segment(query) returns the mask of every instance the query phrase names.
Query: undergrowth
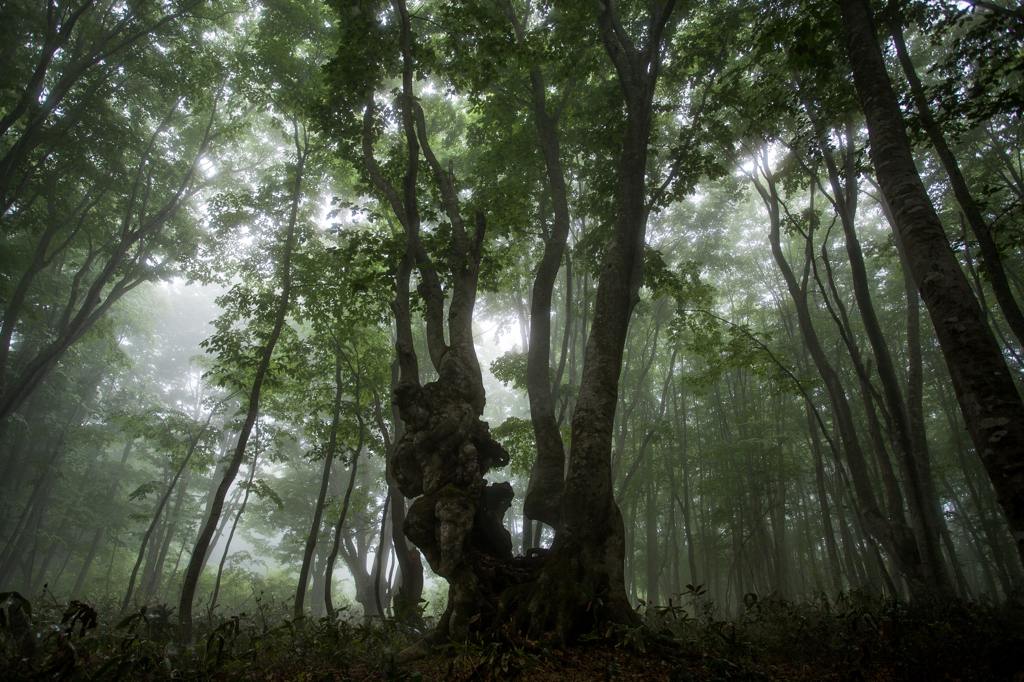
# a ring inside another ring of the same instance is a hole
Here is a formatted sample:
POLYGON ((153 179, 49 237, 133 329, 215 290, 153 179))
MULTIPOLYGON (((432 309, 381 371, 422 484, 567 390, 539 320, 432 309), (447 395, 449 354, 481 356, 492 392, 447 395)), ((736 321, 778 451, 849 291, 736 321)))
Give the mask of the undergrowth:
POLYGON ((64 605, 51 598, 30 601, 16 593, 0 593, 0 680, 34 680, 114 682, 120 680, 257 680, 302 682, 476 680, 689 680, 1024 680, 1024 603, 1015 598, 1000 604, 985 602, 906 603, 857 593, 798 604, 777 598, 746 595, 744 612, 735 619, 720 619, 701 588, 690 588, 664 606, 642 611, 643 627, 609 626, 581 637, 576 646, 565 651, 503 631, 486 640, 445 644, 429 658, 403 668, 395 663, 395 654, 425 632, 392 620, 337 617, 292 619, 286 606, 257 599, 252 611, 196 622, 196 642, 186 647, 178 642, 175 611, 166 605, 149 605, 123 617, 109 617, 116 607, 73 601, 64 605))
POLYGON ((900 680, 1001 680, 1024 681, 1024 601, 1016 597, 998 605, 984 599, 969 603, 954 601, 909 603, 862 593, 842 594, 832 601, 824 593, 812 602, 796 603, 772 596, 760 598, 754 594, 744 596, 745 611, 736 619, 719 620, 701 588, 688 587, 688 609, 676 604, 652 609, 645 614, 646 628, 678 643, 689 655, 704 658, 715 673, 710 679, 820 679, 861 680, 874 678, 900 680))

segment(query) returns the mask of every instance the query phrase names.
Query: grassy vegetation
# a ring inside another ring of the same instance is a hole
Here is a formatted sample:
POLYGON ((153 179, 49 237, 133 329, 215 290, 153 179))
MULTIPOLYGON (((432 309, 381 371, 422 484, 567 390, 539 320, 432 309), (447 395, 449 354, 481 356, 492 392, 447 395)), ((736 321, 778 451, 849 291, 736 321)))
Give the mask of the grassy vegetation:
POLYGON ((288 605, 256 599, 256 609, 203 623, 191 648, 178 644, 175 614, 167 605, 154 605, 117 619, 115 605, 63 604, 44 598, 31 603, 15 593, 0 594, 0 680, 220 680, 429 682, 443 680, 826 680, 1024 680, 1024 602, 1016 599, 1001 604, 975 603, 912 604, 855 594, 800 604, 748 595, 745 612, 736 620, 722 620, 697 588, 667 607, 648 610, 643 628, 612 627, 583 636, 575 647, 563 650, 500 630, 481 640, 438 647, 432 656, 403 668, 395 665, 395 654, 423 633, 396 621, 349 618, 290 620, 288 605))

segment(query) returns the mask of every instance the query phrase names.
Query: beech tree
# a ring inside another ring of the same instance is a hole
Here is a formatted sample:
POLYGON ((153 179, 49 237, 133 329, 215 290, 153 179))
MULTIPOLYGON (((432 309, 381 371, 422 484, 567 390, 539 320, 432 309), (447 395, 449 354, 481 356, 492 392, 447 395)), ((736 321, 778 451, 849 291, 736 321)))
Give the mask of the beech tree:
POLYGON ((1023 564, 1024 553, 1024 405, 999 346, 991 332, 967 280, 960 269, 941 224, 917 172, 901 111, 886 69, 869 5, 859 0, 845 0, 840 5, 847 36, 847 47, 857 89, 866 118, 871 144, 871 156, 880 186, 893 213, 914 279, 931 316, 971 438, 995 488, 1023 564))
MULTIPOLYGON (((397 353, 402 375, 393 395, 407 430, 397 445, 395 475, 403 494, 417 497, 406 520, 405 533, 422 551, 434 570, 450 581, 449 605, 437 628, 436 638, 463 638, 474 621, 482 623, 508 580, 511 540, 498 522, 513 497, 507 485, 484 487, 482 476, 491 466, 508 464, 508 456, 478 419, 485 402, 472 336, 472 319, 486 219, 482 207, 476 210, 476 231, 470 238, 465 229, 451 164, 447 174, 431 148, 423 110, 414 99, 414 62, 411 21, 404 2, 395 2, 392 24, 400 30, 392 39, 401 56, 402 88, 395 114, 405 136, 406 168, 401 195, 384 175, 374 155, 375 88, 385 73, 380 56, 363 35, 383 31, 377 19, 359 10, 360 59, 371 64, 363 94, 350 87, 348 95, 363 106, 362 158, 368 177, 406 232, 406 251, 396 276, 397 296, 393 307, 398 327, 397 353), (430 168, 453 234, 448 258, 453 290, 449 313, 449 343, 443 336, 441 283, 421 240, 417 177, 421 152, 430 168), (421 387, 410 328, 407 281, 413 266, 420 270, 419 292, 425 302, 428 352, 439 378, 421 387)), ((573 445, 558 531, 550 556, 541 563, 535 585, 523 584, 501 597, 501 610, 526 616, 532 637, 552 628, 564 642, 574 638, 592 615, 626 623, 634 617, 624 592, 622 519, 613 498, 610 452, 618 379, 628 323, 642 281, 644 238, 647 217, 646 160, 653 115, 652 108, 666 36, 671 34, 673 3, 655 6, 645 21, 647 42, 638 47, 629 39, 614 4, 603 7, 596 28, 618 74, 627 119, 618 173, 618 212, 597 293, 593 327, 586 353, 580 395, 573 421, 573 445), (592 595, 605 594, 601 609, 591 610, 580 585, 592 595)))
POLYGON ((6 279, 0 339, 0 421, 19 408, 66 354, 124 295, 144 283, 172 276, 180 263, 194 257, 201 239, 192 198, 212 185, 216 175, 200 167, 218 154, 235 123, 237 103, 223 87, 228 75, 216 66, 225 51, 222 43, 204 44, 198 36, 220 30, 203 1, 166 5, 143 1, 121 11, 110 2, 39 3, 33 10, 14 3, 3 9, 5 50, 0 127, 0 224, 9 238, 5 246, 6 279))

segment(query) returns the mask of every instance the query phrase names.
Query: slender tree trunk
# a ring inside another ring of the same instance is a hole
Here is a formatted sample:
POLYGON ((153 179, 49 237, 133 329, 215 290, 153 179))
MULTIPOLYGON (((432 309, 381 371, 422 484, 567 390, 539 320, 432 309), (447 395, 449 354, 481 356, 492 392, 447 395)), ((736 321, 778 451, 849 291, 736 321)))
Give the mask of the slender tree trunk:
MULTIPOLYGON (((105 527, 101 526, 96 528, 92 542, 69 596, 73 598, 81 594, 85 579, 88 574, 102 539, 105 527)), ((114 481, 109 487, 105 498, 107 506, 111 505, 120 486, 120 479, 135 442, 133 438, 126 442, 122 455, 119 468, 114 481)))
POLYGON ((161 517, 162 512, 184 470, 187 466, 203 434, 208 427, 216 411, 211 409, 210 414, 202 428, 196 433, 182 462, 179 466, 158 504, 149 527, 143 537, 140 547, 138 556, 130 577, 124 600, 121 605, 121 613, 124 613, 131 601, 138 572, 143 560, 148 543, 161 517))
MULTIPOLYGON (((49 494, 56 479, 65 453, 64 443, 71 427, 80 423, 82 414, 88 400, 92 398, 102 378, 102 371, 85 382, 78 400, 61 429, 55 433, 48 433, 42 453, 49 453, 46 464, 41 468, 41 472, 18 521, 8 537, 8 541, 0 555, 0 585, 7 582, 15 564, 20 558, 23 567, 27 561, 29 573, 34 560, 35 544, 27 556, 20 556, 24 553, 23 542, 24 536, 33 523, 38 527, 44 510, 49 501, 49 494)), ((31 582, 27 580, 23 591, 30 593, 31 582)), ((10 488, 17 490, 19 486, 16 481, 10 488)))
MULTIPOLYGON (((401 577, 400 584, 394 597, 393 611, 400 620, 419 625, 422 621, 420 605, 424 583, 423 568, 419 552, 408 544, 404 530, 407 511, 404 497, 400 492, 393 473, 395 446, 405 433, 397 405, 391 404, 391 422, 394 426, 394 431, 389 430, 384 418, 383 406, 379 395, 374 391, 374 408, 378 429, 384 438, 387 461, 386 468, 386 480, 391 501, 391 532, 395 554, 401 577)), ((391 389, 396 388, 400 378, 400 368, 397 359, 391 363, 391 389)))
POLYGON ((905 44, 902 23, 897 20, 889 24, 898 58, 909 83, 913 100, 920 121, 948 177, 954 195, 978 243, 993 292, 1007 322, 1018 344, 1024 346, 1024 316, 1012 292, 994 239, 988 223, 982 214, 977 201, 973 198, 955 156, 946 141, 941 129, 932 115, 927 97, 905 44))
POLYGON ((154 598, 158 593, 162 581, 164 564, 181 517, 181 510, 183 506, 191 476, 191 470, 187 470, 184 479, 179 487, 174 507, 167 520, 167 526, 151 573, 148 580, 144 582, 143 592, 147 600, 154 598))
POLYGON ((825 483, 822 450, 817 426, 812 417, 809 403, 806 407, 809 433, 811 434, 811 446, 814 457, 815 469, 816 492, 820 509, 826 550, 829 566, 829 573, 834 594, 838 595, 842 590, 842 582, 840 561, 833 528, 825 483))
POLYGON ((136 594, 141 593, 143 600, 146 598, 146 592, 151 581, 156 565, 160 549, 163 546, 164 538, 167 537, 171 522, 167 515, 165 514, 160 516, 160 521, 155 531, 151 537, 150 541, 155 549, 148 552, 145 556, 145 562, 142 567, 141 577, 138 580, 138 587, 140 588, 136 594))
MULTIPOLYGON (((545 80, 539 65, 529 72, 532 99, 531 108, 547 175, 547 193, 553 203, 554 219, 550 233, 545 230, 543 255, 537 269, 531 297, 527 375, 527 384, 532 424, 534 429, 538 452, 525 497, 526 512, 532 518, 557 528, 564 480, 565 452, 555 413, 550 373, 551 311, 553 288, 563 256, 569 231, 570 219, 566 186, 561 164, 558 120, 562 109, 549 112, 545 80)), ((525 38, 524 22, 517 17, 511 0, 506 0, 506 11, 513 25, 518 42, 522 44, 525 38)))
MULTIPOLYGON (((858 380, 867 423, 867 428, 873 451, 876 477, 881 479, 885 493, 886 507, 890 520, 905 526, 904 498, 886 448, 886 442, 876 407, 888 416, 884 400, 878 393, 870 381, 871 369, 871 360, 863 361, 846 308, 834 279, 826 244, 824 239, 821 248, 821 256, 826 274, 827 288, 821 284, 816 265, 812 261, 812 268, 829 310, 839 330, 844 344, 847 348, 858 380), (828 304, 828 291, 832 297, 832 304, 828 304)), ((812 252, 810 239, 808 254, 812 252)))
POLYGON ((325 572, 324 593, 325 608, 329 617, 334 618, 335 612, 332 597, 333 575, 335 563, 340 548, 342 531, 349 508, 352 491, 354 487, 358 466, 358 460, 362 450, 365 430, 361 415, 358 419, 360 426, 357 446, 352 455, 351 461, 349 482, 343 502, 342 509, 337 522, 334 527, 334 535, 332 549, 327 559, 325 572))
POLYGON ((236 476, 243 459, 248 440, 259 412, 259 402, 262 389, 275 347, 285 323, 285 319, 290 302, 292 274, 291 269, 291 260, 296 238, 299 205, 301 199, 305 164, 308 147, 300 140, 299 125, 295 121, 293 134, 297 154, 296 167, 282 260, 279 269, 281 292, 273 326, 262 352, 260 362, 256 369, 249 397, 248 411, 240 433, 235 451, 225 470, 224 475, 211 502, 208 517, 200 532, 184 577, 179 605, 180 638, 186 643, 192 640, 192 611, 195 592, 210 544, 219 521, 227 493, 236 476))
MULTIPOLYGON (((691 512, 691 506, 692 500, 689 483, 690 468, 688 456, 688 443, 686 397, 681 391, 678 396, 673 392, 673 407, 676 437, 676 442, 681 445, 680 460, 682 469, 683 501, 679 500, 678 496, 674 497, 681 508, 687 549, 687 560, 689 572, 689 585, 697 585, 698 575, 692 529, 691 512)), ((672 488, 675 496, 675 486, 673 481, 672 488)))
POLYGON ((229 554, 231 544, 239 522, 243 513, 252 490, 255 473, 257 469, 259 450, 259 438, 257 425, 256 445, 254 449, 253 458, 242 501, 235 515, 227 538, 222 556, 218 566, 214 587, 209 604, 208 613, 212 627, 214 611, 217 605, 224 567, 229 554))
MULTIPOLYGON (((382 509, 381 523, 379 529, 379 540, 377 550, 375 554, 373 568, 373 596, 376 608, 376 616, 385 617, 385 611, 382 605, 388 603, 387 595, 382 595, 381 574, 390 554, 390 541, 387 521, 390 504, 390 492, 386 497, 382 509)), ((390 585, 385 585, 385 591, 389 591, 390 585)))
MULTIPOLYGON (((330 482, 331 470, 336 450, 343 390, 340 348, 335 348, 335 385, 336 389, 332 407, 332 418, 325 456, 321 483, 308 536, 305 545, 302 564, 300 569, 294 605, 294 618, 298 619, 304 614, 305 594, 309 579, 309 574, 318 540, 324 506, 330 482)), ((360 380, 356 379, 356 390, 358 393, 360 380)), ((339 340, 335 337, 335 343, 340 344, 339 340)))
MULTIPOLYGON (((995 599, 998 594, 990 559, 984 551, 981 541, 968 516, 964 511, 959 501, 959 497, 948 481, 944 481, 947 489, 950 494, 950 499, 961 527, 969 538, 980 568, 991 598, 995 599)), ((1009 589, 1008 581, 1005 588, 1009 589)))
POLYGON ((843 228, 857 307, 874 355, 887 409, 890 438, 900 470, 911 527, 917 541, 923 574, 928 590, 937 594, 949 593, 950 587, 941 554, 939 534, 928 491, 932 489, 921 470, 922 460, 927 460, 927 453, 915 453, 907 407, 901 391, 890 351, 873 306, 866 267, 855 225, 856 208, 859 191, 853 146, 852 125, 848 124, 844 139, 846 143, 844 171, 842 179, 825 134, 809 105, 807 110, 817 130, 833 193, 832 200, 843 228))
POLYGON ((833 480, 833 489, 839 493, 832 496, 837 502, 835 509, 839 528, 843 558, 846 564, 846 572, 851 590, 861 587, 865 581, 862 566, 854 559, 853 548, 854 543, 850 530, 850 525, 847 520, 843 502, 842 489, 838 481, 833 480))
MULTIPOLYGON (((787 508, 787 487, 788 483, 783 476, 783 472, 787 471, 784 460, 781 454, 783 447, 780 436, 778 446, 780 453, 776 477, 776 496, 774 500, 770 500, 774 558, 774 569, 773 592, 783 599, 793 599, 791 584, 792 565, 790 558, 790 549, 787 542, 788 531, 787 508)), ((781 432, 781 418, 778 422, 781 432)))
MULTIPOLYGON (((660 564, 658 539, 659 535, 657 501, 658 492, 653 481, 649 477, 649 482, 646 488, 644 514, 645 527, 646 603, 649 610, 661 603, 658 586, 659 570, 660 564)), ((651 476, 650 467, 648 463, 648 475, 651 476)))

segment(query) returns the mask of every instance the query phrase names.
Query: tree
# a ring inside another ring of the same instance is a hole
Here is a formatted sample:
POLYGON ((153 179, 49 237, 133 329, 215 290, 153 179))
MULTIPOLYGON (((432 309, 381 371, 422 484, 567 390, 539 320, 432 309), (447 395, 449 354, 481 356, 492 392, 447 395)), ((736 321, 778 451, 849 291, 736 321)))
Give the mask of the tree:
POLYGON ((192 198, 211 185, 216 176, 200 167, 220 151, 236 113, 223 85, 227 75, 215 65, 222 57, 223 43, 206 43, 199 37, 217 26, 204 12, 204 1, 169 5, 143 1, 121 11, 108 2, 51 3, 43 9, 10 2, 4 9, 5 44, 21 47, 5 53, 0 159, 0 223, 6 236, 3 321, 0 325, 0 420, 4 420, 24 403, 67 352, 127 293, 143 283, 173 275, 176 264, 195 255, 200 237, 192 198))
POLYGON ((1012 532, 1020 558, 1024 564, 1024 406, 996 340, 986 324, 980 306, 958 264, 916 168, 901 111, 886 70, 869 5, 861 0, 843 0, 840 5, 847 38, 847 49, 856 87, 867 121, 871 146, 871 156, 880 186, 893 213, 914 279, 931 316, 966 424, 978 454, 986 468, 1012 532))
POLYGON ((367 34, 383 32, 378 18, 360 11, 349 39, 375 72, 347 95, 359 97, 364 107, 361 145, 363 166, 370 181, 405 232, 405 251, 396 273, 396 296, 392 307, 396 322, 396 347, 400 376, 392 396, 404 424, 404 432, 396 444, 391 472, 404 496, 417 498, 406 515, 404 533, 421 551, 433 570, 450 582, 448 606, 437 627, 436 638, 464 638, 474 623, 481 620, 506 579, 501 563, 511 560, 511 538, 500 522, 513 497, 508 484, 487 486, 482 476, 492 467, 508 464, 508 454, 489 434, 488 425, 480 420, 485 398, 480 370, 473 343, 472 322, 486 223, 483 211, 476 209, 474 234, 467 234, 452 165, 445 173, 430 144, 424 112, 414 98, 414 63, 411 20, 403 0, 393 4, 391 43, 401 55, 401 89, 396 114, 404 135, 405 169, 400 196, 375 159, 373 143, 376 118, 375 89, 389 62, 382 62, 367 34), (444 301, 439 273, 421 238, 421 209, 417 183, 421 153, 431 171, 452 236, 447 258, 452 294, 445 340, 444 301), (427 349, 438 380, 421 385, 411 328, 409 278, 415 265, 420 276, 419 292, 425 307, 427 349))
POLYGON ((654 98, 666 42, 672 35, 674 1, 653 4, 643 22, 644 43, 637 45, 624 29, 616 2, 603 4, 596 20, 601 41, 616 70, 627 116, 617 174, 616 215, 611 239, 599 280, 591 332, 586 348, 579 396, 573 417, 569 467, 562 498, 559 527, 550 554, 531 593, 522 595, 523 614, 528 614, 531 638, 552 629, 562 642, 571 641, 592 617, 626 624, 636 618, 626 598, 623 579, 624 537, 622 517, 614 498, 611 475, 611 444, 623 350, 630 318, 643 278, 644 245, 648 213, 646 184, 648 146, 651 134, 654 98), (602 595, 600 608, 589 609, 597 596, 602 595))

